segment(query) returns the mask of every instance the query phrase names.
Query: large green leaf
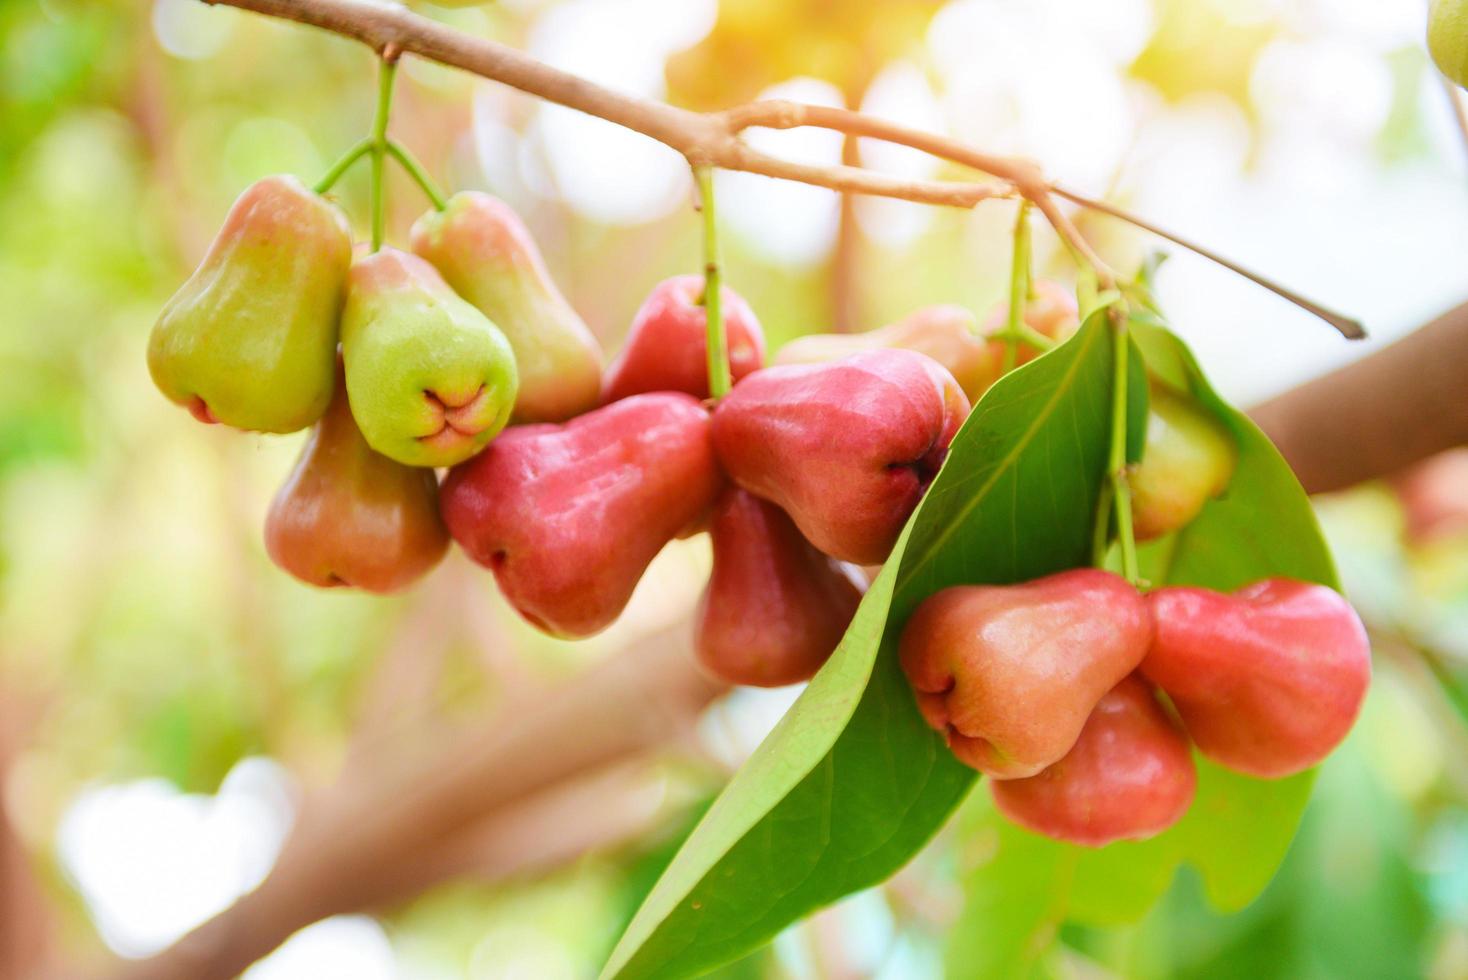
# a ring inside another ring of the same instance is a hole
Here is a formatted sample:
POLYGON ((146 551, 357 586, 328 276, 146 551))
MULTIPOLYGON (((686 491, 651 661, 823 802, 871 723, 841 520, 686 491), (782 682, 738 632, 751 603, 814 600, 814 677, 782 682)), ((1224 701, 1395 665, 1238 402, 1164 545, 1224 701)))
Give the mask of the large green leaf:
POLYGON ((607 977, 691 977, 734 958, 819 906, 889 877, 935 833, 973 784, 975 773, 958 763, 920 717, 894 652, 901 625, 922 598, 950 584, 1019 581, 1087 563, 1093 518, 1107 456, 1115 337, 1103 315, 1093 315, 1071 341, 1006 377, 983 398, 955 439, 947 461, 865 599, 839 648, 785 717, 735 777, 681 849, 628 928, 603 973, 607 977))
MULTIPOLYGON (((1094 850, 1053 842, 1007 825, 986 801, 975 800, 970 821, 976 834, 992 834, 998 843, 989 860, 966 874, 967 906, 949 944, 949 971, 955 977, 1009 976, 994 964, 1033 963, 1034 943, 1066 919, 1100 926, 1135 921, 1148 911, 1170 884, 1179 865, 1187 862, 1199 870, 1207 898, 1221 911, 1240 910, 1260 893, 1281 863, 1298 826, 1314 777, 1313 771, 1281 780, 1258 780, 1225 770, 1199 757, 1198 797, 1186 817, 1170 831, 1144 842, 1125 842, 1094 850), (1006 894, 1012 899, 1005 916, 1028 928, 993 927, 989 910, 1006 894), (979 943, 988 944, 982 955, 973 953, 979 943)), ((1239 465, 1226 493, 1206 506, 1198 518, 1175 535, 1142 549, 1143 576, 1156 584, 1186 584, 1228 590, 1268 576, 1281 575, 1337 586, 1334 568, 1308 499, 1283 459, 1254 423, 1215 394, 1186 346, 1145 311, 1132 319, 1132 332, 1152 374, 1191 395, 1215 412, 1231 431, 1239 448, 1239 465)))

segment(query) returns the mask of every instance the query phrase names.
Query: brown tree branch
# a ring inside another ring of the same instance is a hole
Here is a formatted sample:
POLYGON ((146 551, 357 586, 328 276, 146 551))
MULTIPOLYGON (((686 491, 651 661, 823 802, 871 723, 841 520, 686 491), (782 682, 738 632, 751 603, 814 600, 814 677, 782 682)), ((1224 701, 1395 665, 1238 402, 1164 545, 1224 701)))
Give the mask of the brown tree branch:
POLYGON ((725 688, 700 674, 688 653, 685 622, 537 697, 535 706, 510 712, 446 745, 426 771, 403 772, 392 766, 384 777, 360 786, 349 785, 305 808, 269 876, 256 890, 155 957, 119 968, 113 976, 130 980, 225 980, 271 951, 298 929, 325 916, 362 908, 398 893, 417 872, 417 857, 443 853, 454 835, 502 810, 521 804, 554 786, 640 752, 668 744, 725 688))
POLYGON ((43 973, 52 954, 53 923, 43 890, 32 871, 29 856, 9 816, 4 790, 13 759, 40 710, 37 705, 26 703, 16 694, 0 691, 0 980, 28 980, 43 973))
MULTIPOLYGON (((1114 284, 1115 276, 1054 201, 1057 193, 1150 231, 1162 233, 1124 211, 1053 187, 1033 160, 989 154, 948 137, 928 133, 849 110, 779 101, 757 102, 716 113, 699 113, 620 93, 552 67, 508 46, 467 35, 402 9, 344 0, 206 0, 314 26, 360 41, 379 52, 410 53, 491 79, 554 103, 582 111, 650 137, 683 154, 691 164, 759 174, 854 193, 966 208, 990 198, 1021 195, 1032 201, 1072 249, 1093 268, 1103 289, 1114 284), (997 177, 999 184, 903 180, 848 166, 811 166, 760 153, 738 137, 749 127, 791 128, 810 125, 906 145, 997 177)), ((1200 252, 1326 320, 1348 337, 1365 336, 1358 324, 1209 252, 1200 252)), ((1171 238, 1184 248, 1197 249, 1185 239, 1171 238)))
POLYGON ((1251 415, 1281 451, 1308 492, 1338 491, 1394 472, 1444 450, 1468 443, 1468 306, 1454 308, 1407 337, 1363 359, 1285 393, 1253 409, 1251 415))

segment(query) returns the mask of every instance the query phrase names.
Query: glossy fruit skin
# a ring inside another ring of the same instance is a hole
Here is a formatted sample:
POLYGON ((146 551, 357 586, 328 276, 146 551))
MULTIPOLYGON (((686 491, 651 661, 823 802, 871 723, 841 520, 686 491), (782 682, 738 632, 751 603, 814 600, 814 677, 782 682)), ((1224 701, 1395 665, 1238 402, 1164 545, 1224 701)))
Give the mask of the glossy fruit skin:
POLYGON ((1432 0, 1429 10, 1427 43, 1430 53, 1440 71, 1459 86, 1468 87, 1468 0, 1432 0))
POLYGON ((1146 840, 1173 826, 1188 811, 1195 794, 1197 777, 1188 740, 1157 699, 1150 685, 1133 673, 1104 695, 1090 714, 1074 747, 1061 759, 1031 778, 991 781, 990 790, 1000 812, 1020 826, 1053 839, 1097 848, 1121 840, 1146 840))
POLYGON ((721 494, 710 525, 714 559, 711 580, 701 600, 695 620, 695 652, 701 664, 713 674, 733 684, 776 687, 807 680, 825 663, 840 641, 862 597, 864 586, 853 571, 815 550, 779 507, 732 486, 721 494))
POLYGON ((505 336, 483 314, 455 294, 427 261, 392 247, 359 256, 352 265, 341 331, 347 385, 352 411, 365 439, 376 451, 408 466, 448 467, 480 451, 508 422, 518 389, 516 362, 505 336))
POLYGON ((1229 769, 1264 778, 1279 778, 1307 769, 1324 759, 1349 733, 1368 687, 1371 671, 1369 641, 1360 620, 1344 598, 1325 586, 1283 579, 1268 579, 1227 594, 1199 588, 1174 587, 1155 590, 1146 598, 1156 621, 1156 635, 1141 671, 1170 696, 1191 738, 1205 755, 1229 769))
POLYGON ((376 593, 393 593, 408 587, 439 563, 448 547, 448 533, 439 515, 437 478, 432 470, 405 466, 373 451, 363 439, 350 412, 344 381, 341 377, 329 409, 315 427, 289 477, 274 498, 265 523, 265 546, 274 563, 303 582, 322 587, 354 587, 376 593))
POLYGON ((172 401, 188 408, 198 419, 253 431, 289 433, 309 426, 323 415, 332 397, 338 323, 351 256, 351 233, 342 211, 291 176, 270 176, 253 183, 235 202, 201 264, 166 305, 149 338, 148 366, 156 386, 172 401))
POLYGON ((441 489, 441 508, 451 535, 475 561, 491 569, 506 599, 532 624, 553 635, 570 638, 591 636, 610 625, 624 608, 647 566, 670 539, 709 507, 723 483, 711 450, 709 414, 694 397, 679 393, 654 393, 622 400, 560 425, 522 426, 507 430, 480 455, 451 471, 441 489))
POLYGON ((1221 420, 1201 406, 1162 385, 1151 385, 1149 415, 1143 459, 1129 468, 1128 479, 1132 495, 1134 532, 1138 541, 1150 540, 1178 530, 1195 519, 1206 503, 1226 490, 1237 466, 1237 446, 1221 420))
MULTIPOLYGON (((705 307, 698 302, 704 291, 703 276, 683 275, 668 279, 656 285, 635 315, 623 347, 607 371, 602 398, 604 404, 635 394, 656 391, 682 391, 703 399, 709 397, 707 358, 707 319, 705 307)), ((765 345, 762 327, 746 301, 726 285, 720 292, 732 380, 737 381, 764 365, 765 345)))
POLYGON ((877 350, 822 364, 771 367, 745 377, 715 408, 713 427, 715 446, 726 472, 741 487, 780 506, 818 549, 837 559, 866 565, 884 562, 904 525, 942 463, 951 440, 969 411, 969 402, 950 374, 929 357, 907 350, 877 350))
POLYGON ((597 406, 601 381, 601 351, 599 343, 553 281, 533 237, 516 212, 506 203, 483 192, 467 191, 452 196, 443 212, 431 211, 420 217, 411 230, 411 251, 430 262, 455 291, 489 318, 504 334, 515 354, 519 384, 512 420, 517 423, 561 422, 597 406))
MULTIPOLYGON (((1065 341, 1079 329, 1079 311, 1074 292, 1065 284, 1046 279, 1035 279, 1032 284, 1032 296, 1026 305, 1025 321, 1028 326, 1057 343, 1065 341)), ((1003 329, 1007 326, 1009 306, 1004 302, 993 310, 983 324, 982 332, 987 335, 1003 329)), ((1038 356, 1042 352, 1022 342, 1017 349, 1017 364, 1024 364, 1038 356)), ((1002 365, 1006 344, 999 340, 988 340, 991 355, 1002 365)))
POLYGON ((906 349, 927 355, 949 371, 970 400, 976 400, 999 376, 1002 363, 993 350, 979 335, 975 316, 963 306, 945 304, 921 307, 895 323, 866 332, 813 334, 795 339, 781 348, 773 360, 774 364, 807 364, 827 362, 867 350, 886 348, 906 349))
POLYGON ((1137 590, 1117 575, 1097 569, 1074 569, 1020 584, 1003 586, 956 586, 939 591, 923 602, 904 626, 899 647, 900 662, 915 690, 919 707, 933 729, 944 733, 954 754, 964 763, 997 779, 1030 778, 1061 759, 1075 743, 1091 711, 1104 694, 1135 669, 1147 652, 1152 636, 1152 617, 1137 590))

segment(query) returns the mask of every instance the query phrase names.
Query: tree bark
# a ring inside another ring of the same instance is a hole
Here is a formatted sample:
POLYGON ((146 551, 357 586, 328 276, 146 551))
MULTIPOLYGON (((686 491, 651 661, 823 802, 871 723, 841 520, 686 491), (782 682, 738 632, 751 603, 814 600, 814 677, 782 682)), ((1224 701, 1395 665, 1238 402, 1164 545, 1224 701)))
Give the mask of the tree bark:
POLYGON ((1341 490, 1392 473, 1446 449, 1468 444, 1468 307, 1468 302, 1448 311, 1409 336, 1350 365, 1291 390, 1251 410, 1251 415, 1279 449, 1309 493, 1341 490))

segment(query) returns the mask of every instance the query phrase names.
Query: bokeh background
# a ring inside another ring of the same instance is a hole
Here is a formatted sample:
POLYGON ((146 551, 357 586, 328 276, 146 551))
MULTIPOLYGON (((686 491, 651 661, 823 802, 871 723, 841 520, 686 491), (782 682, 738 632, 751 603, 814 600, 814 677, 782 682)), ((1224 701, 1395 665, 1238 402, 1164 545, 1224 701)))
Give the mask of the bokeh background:
MULTIPOLYGON (((414 745, 496 712, 524 709, 554 679, 686 621, 709 561, 705 540, 676 543, 656 563, 621 623, 595 640, 569 645, 536 637, 497 599, 490 579, 456 555, 412 594, 389 600, 310 590, 271 568, 259 538, 265 508, 303 441, 199 427, 151 388, 144 362, 145 337, 160 306, 196 261, 233 198, 253 178, 288 170, 312 180, 368 128, 375 86, 371 53, 339 38, 188 0, 8 0, 0 13, 0 792, 24 861, 12 886, 39 904, 37 937, 74 959, 155 952, 261 879, 304 796, 331 784, 374 736, 414 745)), ((1041 161, 1059 180, 1116 201, 1368 322, 1375 340, 1350 346, 1309 316, 1200 259, 1178 253, 1159 276, 1163 305, 1225 394, 1246 405, 1362 354, 1468 297, 1468 151, 1423 48, 1423 0, 506 0, 481 8, 419 11, 626 91, 709 109, 765 95, 852 106, 1041 161)), ((1468 977, 1468 466, 1458 457, 1404 483, 1369 486, 1318 504, 1353 596, 1377 634, 1378 679, 1354 737, 1325 767, 1299 839, 1274 885, 1252 909, 1226 920, 1209 912, 1186 877, 1143 924, 1105 932, 1061 928, 1042 966, 1064 976, 1468 977)), ((615 812, 578 815, 605 831, 508 879, 490 856, 412 903, 313 925, 251 971, 250 979, 591 977, 680 834, 795 694, 735 694, 709 711, 691 742, 622 774, 615 812)), ((612 351, 653 283, 700 266, 686 165, 656 143, 466 75, 405 58, 392 128, 449 188, 487 188, 526 216, 570 300, 612 351)), ((729 173, 718 180, 730 282, 753 303, 774 346, 802 332, 877 327, 924 303, 962 302, 983 316, 1004 288, 1013 207, 1000 202, 966 213, 867 199, 845 209, 833 193, 729 173)), ((964 855, 943 838, 892 886, 863 894, 787 933, 729 973, 752 977, 938 977, 964 855)), ((838 162, 841 137, 801 131, 750 134, 763 148, 813 162, 838 162)), ((1110 220, 1082 216, 1082 227, 1119 268, 1133 267, 1154 244, 1110 220)), ((863 164, 912 177, 954 174, 912 150, 860 144, 863 164)), ((425 201, 400 175, 390 183, 390 237, 400 241, 425 201)), ((365 167, 337 191, 364 229, 365 167)), ((1070 270, 1046 231, 1037 243, 1040 269, 1064 278, 1070 270)))

